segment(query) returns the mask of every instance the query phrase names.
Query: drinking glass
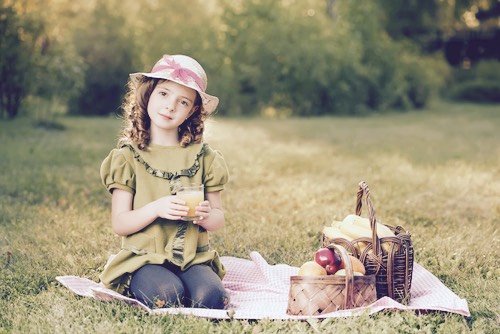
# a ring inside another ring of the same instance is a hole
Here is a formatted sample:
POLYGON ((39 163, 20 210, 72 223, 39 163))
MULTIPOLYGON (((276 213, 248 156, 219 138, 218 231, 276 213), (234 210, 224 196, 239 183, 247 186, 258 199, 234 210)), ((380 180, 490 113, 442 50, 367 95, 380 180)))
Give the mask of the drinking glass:
POLYGON ((189 208, 188 214, 180 219, 188 221, 193 221, 201 219, 201 217, 195 215, 196 208, 200 203, 204 201, 204 185, 195 184, 191 184, 186 186, 183 186, 178 190, 176 195, 180 198, 184 200, 189 208))

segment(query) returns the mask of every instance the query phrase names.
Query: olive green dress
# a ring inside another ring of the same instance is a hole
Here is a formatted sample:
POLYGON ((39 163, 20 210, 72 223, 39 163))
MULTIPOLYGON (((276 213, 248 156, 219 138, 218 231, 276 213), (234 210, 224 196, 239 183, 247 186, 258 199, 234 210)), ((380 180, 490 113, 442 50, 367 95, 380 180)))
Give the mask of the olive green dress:
MULTIPOLYGON (((102 182, 110 192, 116 188, 131 192, 134 196, 133 209, 139 208, 161 197, 175 193, 175 187, 180 184, 203 183, 205 187, 205 193, 221 191, 228 180, 228 170, 221 152, 212 149, 206 144, 193 144, 183 148, 179 146, 162 146, 151 144, 143 152, 132 144, 111 151, 102 163, 100 171, 102 182)), ((210 248, 208 232, 203 228, 190 222, 170 220, 159 218, 142 230, 122 238, 121 250, 106 266, 100 277, 101 281, 105 286, 121 293, 127 293, 132 273, 147 264, 162 264, 168 261, 184 270, 195 264, 207 264, 223 279, 225 270, 216 251, 210 248)))

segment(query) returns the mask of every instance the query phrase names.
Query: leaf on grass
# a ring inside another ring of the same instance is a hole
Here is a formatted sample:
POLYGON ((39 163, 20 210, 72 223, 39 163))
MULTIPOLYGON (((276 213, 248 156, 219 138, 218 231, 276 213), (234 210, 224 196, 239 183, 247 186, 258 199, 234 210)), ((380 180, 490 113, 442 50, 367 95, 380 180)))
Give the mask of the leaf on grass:
POLYGON ((159 308, 161 308, 167 303, 163 300, 159 299, 155 301, 155 305, 159 308))

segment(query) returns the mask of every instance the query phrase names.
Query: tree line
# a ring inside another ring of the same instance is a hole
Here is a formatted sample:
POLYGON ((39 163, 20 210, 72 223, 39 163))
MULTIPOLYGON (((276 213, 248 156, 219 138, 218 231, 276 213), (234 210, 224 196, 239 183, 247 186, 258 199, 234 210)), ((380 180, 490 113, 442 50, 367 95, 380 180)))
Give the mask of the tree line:
POLYGON ((367 1, 335 0, 161 0, 90 0, 85 2, 28 0, 0 0, 0 113, 2 118, 13 118, 23 110, 46 109, 49 114, 57 111, 85 115, 104 115, 118 113, 128 73, 147 70, 165 53, 191 55, 202 63, 209 77, 208 92, 221 97, 219 113, 225 115, 253 115, 257 114, 309 116, 331 114, 356 114, 391 108, 421 108, 444 85, 451 71, 439 45, 459 24, 464 24, 464 13, 492 9, 498 1, 457 0, 452 2, 433 0, 416 0, 401 2, 389 0, 367 1))

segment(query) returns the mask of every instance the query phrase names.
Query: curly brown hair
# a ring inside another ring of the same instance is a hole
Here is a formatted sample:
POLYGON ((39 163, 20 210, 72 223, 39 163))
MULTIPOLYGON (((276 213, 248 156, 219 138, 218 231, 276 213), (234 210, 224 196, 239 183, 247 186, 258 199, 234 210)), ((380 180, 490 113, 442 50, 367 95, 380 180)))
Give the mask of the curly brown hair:
MULTIPOLYGON (((167 80, 163 79, 149 78, 144 76, 139 78, 129 80, 126 94, 122 106, 123 112, 124 126, 118 144, 119 147, 125 144, 133 143, 137 145, 140 150, 145 150, 150 142, 150 119, 147 110, 148 101, 153 91, 158 84, 167 80)), ((193 143, 201 143, 203 139, 203 134, 206 120, 208 116, 202 105, 202 99, 197 91, 194 106, 195 112, 179 126, 179 139, 181 147, 185 147, 193 143)))

